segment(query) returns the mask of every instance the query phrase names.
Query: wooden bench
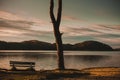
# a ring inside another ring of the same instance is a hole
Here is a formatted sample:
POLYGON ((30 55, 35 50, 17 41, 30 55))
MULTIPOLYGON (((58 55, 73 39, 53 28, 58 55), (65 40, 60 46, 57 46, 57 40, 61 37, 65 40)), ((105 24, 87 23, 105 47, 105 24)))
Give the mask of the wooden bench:
POLYGON ((10 66, 12 66, 12 70, 17 70, 16 67, 29 67, 28 70, 34 70, 35 64, 35 62, 27 62, 15 61, 10 61, 10 66))

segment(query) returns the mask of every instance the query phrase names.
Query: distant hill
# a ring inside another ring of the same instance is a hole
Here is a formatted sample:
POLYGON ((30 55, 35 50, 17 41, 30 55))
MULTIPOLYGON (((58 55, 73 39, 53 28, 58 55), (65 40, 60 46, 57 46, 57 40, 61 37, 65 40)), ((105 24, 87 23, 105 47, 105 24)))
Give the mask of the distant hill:
MULTIPOLYGON (((28 40, 30 41, 16 42, 10 42, 0 41, 0 50, 56 50, 55 42, 54 44, 49 43, 36 40, 28 40)), ((63 44, 64 51, 65 50, 74 50, 89 51, 113 51, 112 47, 109 46, 109 45, 96 41, 84 41, 86 42, 79 43, 73 44, 75 45, 69 44, 63 44)))
POLYGON ((109 46, 109 45, 96 41, 84 41, 86 42, 78 43, 74 45, 76 48, 77 49, 85 50, 86 52, 86 50, 89 51, 112 51, 113 50, 112 47, 109 46))

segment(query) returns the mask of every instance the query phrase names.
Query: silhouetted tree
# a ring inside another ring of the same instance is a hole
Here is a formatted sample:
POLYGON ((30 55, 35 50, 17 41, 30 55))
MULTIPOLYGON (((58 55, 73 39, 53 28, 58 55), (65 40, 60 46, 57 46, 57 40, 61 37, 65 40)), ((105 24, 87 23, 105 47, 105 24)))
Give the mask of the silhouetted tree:
POLYGON ((62 0, 58 0, 58 6, 57 19, 55 18, 54 13, 54 0, 50 0, 50 15, 53 26, 55 39, 56 41, 57 52, 58 60, 58 69, 62 70, 65 69, 64 62, 63 50, 62 39, 62 32, 61 34, 59 28, 60 30, 60 26, 62 11, 62 0))

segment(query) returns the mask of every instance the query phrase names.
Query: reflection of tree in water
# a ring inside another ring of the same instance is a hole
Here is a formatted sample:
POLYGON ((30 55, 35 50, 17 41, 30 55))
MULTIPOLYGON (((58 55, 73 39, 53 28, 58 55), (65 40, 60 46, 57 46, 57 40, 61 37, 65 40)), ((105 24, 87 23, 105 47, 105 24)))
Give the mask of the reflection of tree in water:
MULTIPOLYGON (((70 57, 75 57, 75 58, 78 62, 79 60, 87 63, 96 63, 102 61, 107 60, 111 58, 111 56, 103 55, 74 55, 70 57)), ((66 58, 70 58, 69 54, 68 56, 67 54, 66 58)))

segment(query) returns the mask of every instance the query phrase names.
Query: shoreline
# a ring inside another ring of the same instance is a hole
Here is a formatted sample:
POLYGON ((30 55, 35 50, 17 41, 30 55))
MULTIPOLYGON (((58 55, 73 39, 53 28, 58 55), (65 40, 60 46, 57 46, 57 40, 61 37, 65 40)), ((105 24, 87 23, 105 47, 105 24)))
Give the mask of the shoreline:
POLYGON ((119 80, 120 78, 120 67, 93 67, 91 68, 87 68, 79 70, 75 69, 58 70, 57 69, 53 70, 48 70, 32 71, 9 71, 11 70, 5 71, 5 69, 3 70, 0 69, 0 80, 109 80, 107 79, 112 80, 119 80))

